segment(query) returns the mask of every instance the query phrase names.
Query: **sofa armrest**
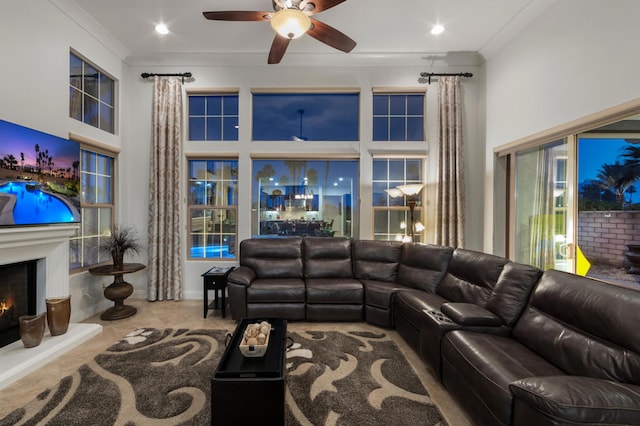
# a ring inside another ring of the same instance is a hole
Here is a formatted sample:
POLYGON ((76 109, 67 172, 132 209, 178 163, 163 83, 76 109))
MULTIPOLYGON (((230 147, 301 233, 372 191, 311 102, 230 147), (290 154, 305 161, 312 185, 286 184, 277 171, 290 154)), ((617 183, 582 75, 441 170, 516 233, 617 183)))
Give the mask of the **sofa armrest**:
POLYGON ((253 281, 256 277, 256 273, 250 268, 245 266, 241 266, 231 271, 228 277, 228 283, 238 284, 239 285, 250 286, 253 281))
POLYGON ((450 303, 444 303, 441 307, 441 312, 458 324, 466 326, 494 326, 498 327, 502 325, 502 322, 500 318, 491 312, 477 305, 470 303, 450 303))
POLYGON ((509 385, 510 391, 515 397, 516 404, 523 403, 527 405, 529 409, 563 423, 580 424, 640 424, 640 386, 589 377, 577 376, 547 376, 521 379, 509 385))

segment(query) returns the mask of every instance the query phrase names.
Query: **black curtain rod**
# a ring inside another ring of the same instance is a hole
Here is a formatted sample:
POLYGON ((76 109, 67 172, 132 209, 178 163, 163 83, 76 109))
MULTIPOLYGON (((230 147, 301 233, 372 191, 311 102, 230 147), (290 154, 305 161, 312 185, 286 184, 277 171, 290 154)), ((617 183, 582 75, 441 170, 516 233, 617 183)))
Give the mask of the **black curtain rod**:
POLYGON ((427 78, 427 84, 431 84, 431 78, 433 77, 448 76, 455 76, 466 77, 468 78, 473 77, 473 74, 468 72, 458 73, 434 73, 422 72, 420 75, 422 78, 418 81, 422 83, 425 81, 422 79, 427 78))
POLYGON ((153 76, 168 77, 174 76, 183 78, 182 79, 182 83, 184 83, 184 79, 187 78, 191 78, 193 73, 189 72, 184 72, 186 73, 143 73, 142 72, 141 77, 145 79, 153 76))

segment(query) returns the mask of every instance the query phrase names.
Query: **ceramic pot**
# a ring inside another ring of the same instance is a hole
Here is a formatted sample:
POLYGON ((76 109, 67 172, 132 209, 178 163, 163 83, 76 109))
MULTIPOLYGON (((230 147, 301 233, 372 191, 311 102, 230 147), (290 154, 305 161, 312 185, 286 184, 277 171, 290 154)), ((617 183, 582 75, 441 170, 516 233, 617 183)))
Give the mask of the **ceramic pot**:
POLYGON ((51 298, 46 299, 47 313, 47 322, 51 336, 55 336, 63 334, 67 332, 70 319, 70 312, 71 308, 70 303, 70 296, 67 297, 51 298))
POLYGON ((45 329, 45 312, 38 315, 19 316, 19 334, 25 348, 29 348, 37 346, 40 344, 43 338, 45 329))

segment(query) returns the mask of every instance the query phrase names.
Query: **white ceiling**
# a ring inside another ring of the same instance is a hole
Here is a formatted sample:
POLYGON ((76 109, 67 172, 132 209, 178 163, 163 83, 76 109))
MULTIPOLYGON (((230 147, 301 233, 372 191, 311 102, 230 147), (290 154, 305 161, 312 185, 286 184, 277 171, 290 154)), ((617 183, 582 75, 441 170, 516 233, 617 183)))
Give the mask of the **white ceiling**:
MULTIPOLYGON (((488 57, 556 0, 348 0, 313 17, 347 34, 358 43, 350 54, 337 51, 308 36, 295 40, 290 44, 282 63, 286 65, 287 55, 308 54, 331 56, 346 62, 347 57, 416 56, 422 58, 441 55, 451 52, 478 52, 484 57, 488 57), (443 34, 435 37, 428 32, 436 22, 447 27, 443 34)), ((237 10, 272 11, 272 0, 51 0, 64 9, 74 7, 76 16, 85 13, 124 46, 127 58, 163 56, 193 54, 258 54, 266 60, 274 34, 268 22, 227 22, 205 20, 202 11, 237 10), (172 33, 164 36, 155 33, 154 26, 161 22, 166 23, 172 33)))

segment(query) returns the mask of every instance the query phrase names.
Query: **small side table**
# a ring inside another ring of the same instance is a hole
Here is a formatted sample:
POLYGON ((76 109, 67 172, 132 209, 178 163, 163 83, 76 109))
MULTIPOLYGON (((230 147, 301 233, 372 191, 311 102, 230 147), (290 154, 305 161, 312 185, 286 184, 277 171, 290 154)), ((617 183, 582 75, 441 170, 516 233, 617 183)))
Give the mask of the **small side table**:
POLYGON ((91 268, 88 270, 92 275, 105 276, 114 276, 114 282, 104 289, 104 297, 114 302, 114 306, 106 310, 100 317, 103 320, 116 320, 126 318, 133 315, 138 311, 134 306, 124 305, 123 301, 133 293, 133 286, 123 280, 124 274, 136 272, 145 268, 145 265, 138 263, 125 263, 122 269, 114 269, 113 265, 104 265, 91 268))
POLYGON ((204 300, 204 318, 206 318, 209 310, 220 310, 221 312, 222 318, 225 318, 226 312, 226 295, 227 279, 230 272, 236 268, 232 267, 213 267, 201 275, 203 278, 204 300), (208 298, 208 290, 214 290, 214 299, 210 304, 208 298), (219 297, 219 291, 221 294, 219 297))

